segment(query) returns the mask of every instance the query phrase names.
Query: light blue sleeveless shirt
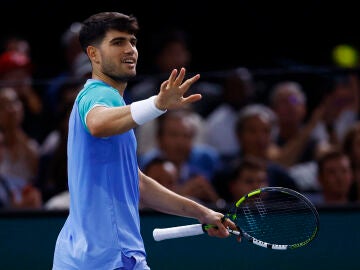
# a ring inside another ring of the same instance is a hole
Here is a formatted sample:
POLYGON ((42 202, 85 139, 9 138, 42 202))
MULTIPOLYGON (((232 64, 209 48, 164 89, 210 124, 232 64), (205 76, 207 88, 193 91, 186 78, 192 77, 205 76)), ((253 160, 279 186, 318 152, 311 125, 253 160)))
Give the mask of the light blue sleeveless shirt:
POLYGON ((116 107, 126 105, 123 99, 116 89, 100 81, 89 79, 79 93, 74 104, 69 121, 68 148, 68 173, 70 197, 70 206, 69 215, 58 237, 55 248, 53 269, 67 270, 72 269, 87 269, 108 270, 123 266, 122 254, 127 257, 146 258, 143 240, 140 233, 140 220, 138 208, 139 200, 139 189, 138 168, 136 152, 136 140, 133 130, 118 135, 105 138, 98 138, 91 135, 85 124, 86 114, 96 106, 116 107))

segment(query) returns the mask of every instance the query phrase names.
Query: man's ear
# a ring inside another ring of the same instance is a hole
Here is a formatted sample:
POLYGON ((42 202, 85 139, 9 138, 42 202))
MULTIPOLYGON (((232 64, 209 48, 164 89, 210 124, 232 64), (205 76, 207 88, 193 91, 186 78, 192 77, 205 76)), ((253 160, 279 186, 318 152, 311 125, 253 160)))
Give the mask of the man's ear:
POLYGON ((88 46, 87 49, 87 54, 89 58, 91 61, 91 62, 99 64, 97 63, 99 63, 98 54, 97 48, 93 46, 88 46))

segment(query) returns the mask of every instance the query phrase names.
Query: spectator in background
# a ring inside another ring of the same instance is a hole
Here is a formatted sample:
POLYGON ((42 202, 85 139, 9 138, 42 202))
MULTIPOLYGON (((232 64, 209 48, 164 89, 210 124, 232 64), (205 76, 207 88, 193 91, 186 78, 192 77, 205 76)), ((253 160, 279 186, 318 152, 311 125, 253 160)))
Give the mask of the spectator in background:
MULTIPOLYGON (((191 190, 190 186, 187 187, 178 182, 179 178, 179 173, 178 169, 174 163, 169 160, 165 158, 160 157, 156 157, 148 162, 144 168, 143 172, 164 186, 173 191, 186 197, 188 197, 194 200, 199 200, 199 198, 193 197, 195 193, 191 190)), ((201 183, 197 186, 193 185, 194 188, 202 188, 201 183)))
POLYGON ((53 111, 58 105, 61 88, 70 87, 74 84, 81 85, 84 72, 78 67, 86 64, 90 65, 90 62, 88 58, 81 48, 78 38, 78 34, 80 30, 81 26, 81 22, 73 22, 63 33, 60 40, 63 51, 65 61, 65 65, 64 69, 51 80, 50 79, 49 85, 44 94, 44 98, 48 107, 47 110, 54 115, 57 113, 53 111))
POLYGON ((299 83, 292 81, 281 81, 274 86, 270 96, 270 103, 272 108, 277 115, 279 126, 279 132, 276 142, 280 148, 277 156, 275 160, 284 166, 288 167, 290 175, 296 180, 297 184, 302 191, 309 192, 318 192, 320 188, 318 179, 317 164, 316 160, 319 154, 329 148, 341 146, 341 142, 347 127, 354 121, 357 106, 356 95, 357 83, 349 80, 353 77, 342 75, 344 80, 335 81, 335 86, 330 93, 326 93, 324 99, 313 111, 308 121, 304 122, 307 112, 306 101, 306 97, 299 83))
POLYGON ((350 201, 354 201, 359 202, 360 200, 360 122, 358 121, 351 125, 348 129, 344 135, 342 144, 342 148, 345 154, 350 158, 352 171, 353 175, 353 182, 350 191, 349 197, 350 201))
POLYGON ((23 179, 10 178, 6 176, 0 175, 0 209, 13 210, 19 210, 42 209, 42 196, 40 190, 36 187, 32 185, 24 185, 23 179))
POLYGON ((308 196, 316 205, 323 204, 345 204, 349 202, 349 195, 350 189, 352 182, 353 176, 351 168, 351 162, 349 157, 345 153, 340 150, 336 148, 330 148, 322 152, 317 161, 318 167, 318 180, 320 184, 321 188, 321 192, 314 196, 308 196))
POLYGON ((55 117, 54 116, 55 127, 44 140, 40 148, 40 166, 38 178, 38 184, 41 188, 43 194, 43 198, 45 202, 49 199, 58 194, 68 190, 67 167, 67 148, 68 122, 73 103, 83 84, 91 75, 91 65, 86 54, 85 59, 79 57, 76 62, 76 69, 73 71, 77 78, 76 80, 67 83, 61 86, 58 90, 58 101, 54 109, 55 117))
MULTIPOLYGON (((140 100, 156 94, 160 86, 160 84, 174 68, 185 67, 190 73, 192 57, 189 37, 185 31, 181 29, 174 29, 164 29, 155 34, 152 40, 154 41, 152 55, 154 56, 152 60, 153 66, 151 70, 151 76, 145 76, 140 80, 132 83, 129 87, 129 92, 126 98, 130 102, 140 100)), ((221 86, 203 79, 189 89, 189 94, 196 93, 202 94, 202 99, 196 103, 191 104, 192 109, 198 113, 199 122, 202 122, 202 118, 206 116, 213 108, 220 96, 221 90, 221 86)), ((156 145, 156 120, 136 128, 135 130, 138 143, 138 153, 142 154, 156 145)), ((202 142, 202 134, 198 132, 197 141, 202 142)))
POLYGON ((178 171, 175 165, 170 161, 166 159, 159 157, 158 157, 149 161, 144 168, 143 172, 164 186, 173 191, 177 192, 177 182, 179 175, 178 176, 178 171))
POLYGON ((36 141, 27 136, 21 127, 21 123, 23 115, 22 104, 18 99, 16 91, 11 88, 0 88, 0 200, 3 207, 10 208, 40 208, 42 205, 42 196, 40 191, 34 186, 34 178, 37 172, 38 161, 37 150, 38 145, 36 141))
POLYGON ((78 33, 80 25, 78 22, 72 24, 62 36, 62 43, 65 49, 65 53, 69 69, 58 75, 54 80, 54 84, 49 88, 51 97, 47 97, 53 100, 48 103, 52 106, 51 111, 54 122, 53 128, 46 137, 40 147, 40 165, 38 177, 37 176, 38 185, 41 189, 46 209, 68 209, 69 200, 67 172, 67 149, 68 121, 73 103, 79 91, 87 79, 91 78, 91 64, 88 57, 81 49, 78 40, 78 33))
POLYGON ((72 107, 71 98, 74 100, 73 94, 76 88, 72 90, 67 88, 62 91, 60 102, 62 110, 58 111, 56 121, 57 125, 55 129, 50 132, 40 147, 39 153, 40 157, 39 164, 39 171, 37 179, 37 185, 40 189, 42 194, 45 209, 52 210, 65 210, 69 209, 70 199, 68 188, 67 165, 67 150, 68 128, 68 123, 72 107), (71 93, 67 93, 68 90, 71 93))
POLYGON ((240 150, 240 146, 235 133, 235 123, 237 115, 241 108, 254 101, 255 91, 255 87, 252 75, 248 69, 242 67, 231 71, 226 77, 222 91, 221 97, 218 99, 216 108, 204 119, 204 137, 203 142, 217 149, 222 159, 225 162, 234 158, 240 150))
POLYGON ((70 104, 62 103, 63 107, 62 114, 58 114, 57 123, 57 127, 52 131, 49 134, 45 139, 39 150, 39 170, 37 178, 37 185, 41 190, 44 202, 48 200, 52 197, 64 191, 68 191, 67 164, 67 154, 68 122, 72 106, 70 104))
POLYGON ((350 73, 348 74, 342 74, 334 76, 332 85, 330 91, 324 95, 325 111, 322 120, 316 127, 314 130, 313 135, 323 142, 327 142, 327 146, 333 146, 338 147, 340 146, 347 128, 355 122, 359 117, 359 94, 360 88, 358 79, 356 75, 350 73))
POLYGON ((30 136, 40 142, 48 131, 47 128, 46 115, 44 115, 44 110, 40 92, 33 87, 33 65, 27 53, 20 51, 14 49, 3 52, 0 56, 0 86, 13 88, 17 93, 18 97, 23 104, 24 116, 22 123, 25 132, 30 136))
POLYGON ((2 45, 1 52, 10 51, 17 51, 26 54, 30 59, 31 57, 31 47, 29 41, 25 38, 19 35, 13 34, 15 35, 6 36, 2 41, 2 45))
POLYGON ((191 61, 191 53, 188 47, 188 38, 185 31, 176 29, 163 30, 153 36, 153 50, 151 52, 154 58, 150 59, 152 64, 151 67, 150 76, 146 76, 131 85, 127 98, 130 101, 137 101, 149 96, 156 94, 160 84, 171 70, 180 68, 181 67, 185 67, 189 73, 189 68, 191 61))
POLYGON ((232 203, 236 202, 243 196, 256 189, 267 186, 269 185, 267 171, 266 163, 264 163, 262 159, 251 157, 245 157, 234 164, 230 171, 228 179, 222 179, 222 186, 219 186, 219 188, 226 189, 222 191, 225 192, 224 197, 228 203, 232 203))
POLYGON ((284 166, 289 167, 296 164, 314 161, 321 145, 321 141, 311 135, 315 127, 322 119, 324 110, 322 105, 315 109, 309 121, 305 123, 305 119, 307 114, 307 102, 306 97, 301 85, 297 82, 293 81, 281 81, 275 84, 270 94, 270 106, 277 116, 279 129, 275 141, 280 149, 277 161, 284 166))
POLYGON ((0 172, 6 175, 19 178, 24 179, 29 183, 31 183, 35 180, 38 170, 39 155, 38 155, 39 145, 37 141, 28 136, 21 126, 24 115, 23 105, 14 89, 10 87, 5 87, 0 89, 0 128, 4 131, 5 147, 3 159, 0 165, 0 172))
MULTIPOLYGON (((152 41, 154 42, 152 52, 153 58, 151 59, 152 63, 151 76, 145 78, 131 87, 129 95, 130 101, 136 101, 152 95, 156 94, 160 84, 166 77, 169 72, 176 68, 177 69, 184 67, 190 72, 192 60, 191 45, 190 37, 185 30, 177 28, 165 28, 167 29, 162 29, 153 35, 152 41), (152 76, 156 74, 159 76, 152 76)), ((203 79, 190 89, 191 94, 194 92, 202 94, 203 98, 196 104, 192 104, 195 111, 204 117, 213 107, 215 101, 217 101, 220 96, 221 90, 221 85, 214 83, 209 83, 203 79)))
POLYGON ((239 112, 236 120, 235 129, 238 141, 241 146, 241 150, 235 160, 240 160, 249 157, 261 159, 266 163, 269 185, 274 186, 281 186, 294 189, 298 189, 294 179, 289 174, 286 168, 276 162, 272 159, 278 151, 278 147, 276 145, 274 140, 277 130, 277 118, 273 111, 267 106, 260 104, 252 104, 246 106, 239 112))
POLYGON ((216 171, 221 167, 221 163, 218 154, 215 149, 208 146, 194 143, 194 138, 196 135, 196 123, 194 123, 194 112, 184 109, 178 109, 180 110, 170 111, 158 118, 157 143, 158 146, 149 151, 144 154, 139 156, 139 163, 141 168, 145 168, 153 159, 159 158, 164 158, 172 162, 176 167, 178 171, 177 187, 177 192, 197 199, 206 203, 216 203, 220 198, 216 192, 212 184, 213 177, 216 171))
POLYGON ((270 106, 277 116, 279 129, 275 139, 278 149, 277 154, 271 158, 289 170, 288 172, 295 181, 300 190, 307 192, 319 191, 319 187, 317 179, 317 168, 316 159, 319 152, 328 143, 315 137, 313 133, 317 125, 321 123, 324 116, 326 104, 322 102, 312 112, 308 120, 305 120, 308 112, 307 105, 307 98, 300 83, 293 81, 280 81, 274 85, 270 93, 269 100, 270 106))

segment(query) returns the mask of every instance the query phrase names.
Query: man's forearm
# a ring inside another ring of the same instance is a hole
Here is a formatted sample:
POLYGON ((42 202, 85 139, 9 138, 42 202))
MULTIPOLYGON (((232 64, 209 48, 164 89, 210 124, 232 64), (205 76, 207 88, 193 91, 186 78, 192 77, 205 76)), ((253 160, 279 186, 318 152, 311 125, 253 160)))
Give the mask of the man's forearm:
POLYGON ((142 173, 140 173, 140 186, 141 202, 143 206, 148 207, 157 211, 169 214, 193 218, 201 220, 203 216, 207 215, 211 210, 204 206, 190 199, 180 195, 166 188, 154 180, 155 179, 150 178, 142 173))

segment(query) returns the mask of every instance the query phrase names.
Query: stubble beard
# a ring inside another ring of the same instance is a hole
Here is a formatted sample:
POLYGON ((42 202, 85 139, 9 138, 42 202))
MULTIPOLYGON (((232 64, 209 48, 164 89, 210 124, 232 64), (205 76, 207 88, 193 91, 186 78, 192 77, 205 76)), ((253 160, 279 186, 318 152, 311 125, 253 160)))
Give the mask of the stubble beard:
POLYGON ((114 70, 117 69, 113 66, 109 67, 111 66, 105 67, 107 66, 103 66, 102 71, 103 75, 104 74, 113 80, 120 83, 126 83, 130 80, 134 78, 136 75, 136 71, 125 73, 127 72, 121 72, 114 70))
POLYGON ((137 75, 135 74, 120 74, 122 75, 116 74, 109 74, 103 73, 112 79, 113 80, 120 83, 126 83, 130 80, 134 78, 137 75))

